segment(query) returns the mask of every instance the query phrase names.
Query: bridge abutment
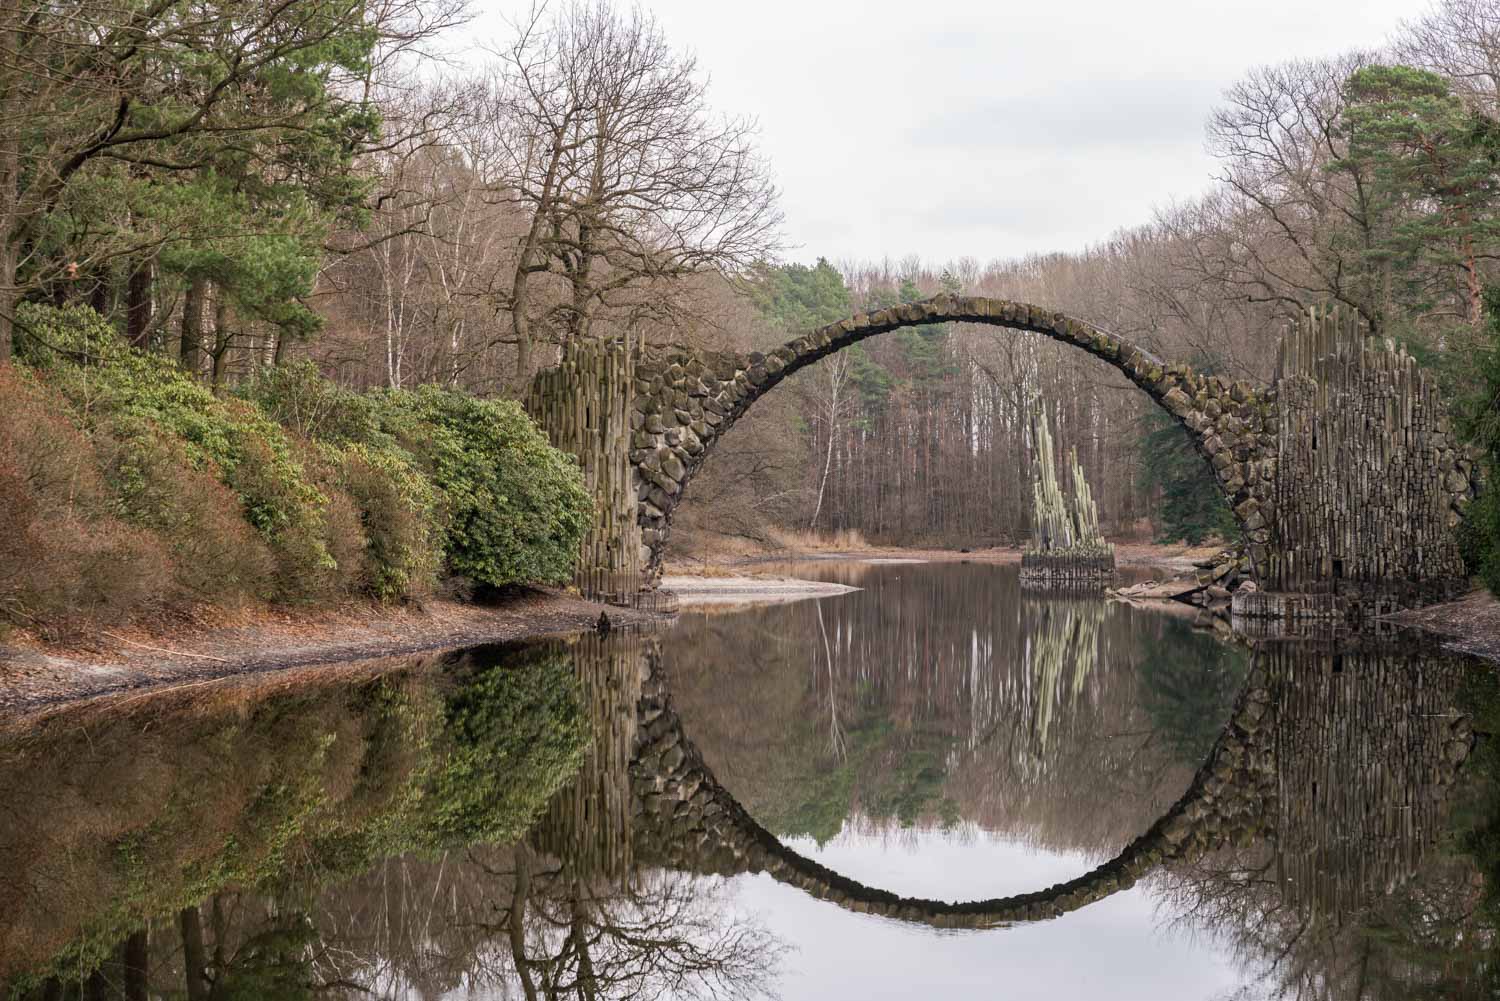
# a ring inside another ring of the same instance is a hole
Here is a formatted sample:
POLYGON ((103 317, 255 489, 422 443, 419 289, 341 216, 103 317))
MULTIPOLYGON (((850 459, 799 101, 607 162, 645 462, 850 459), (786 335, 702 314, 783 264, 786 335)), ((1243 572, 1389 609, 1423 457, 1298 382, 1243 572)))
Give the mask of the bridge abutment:
POLYGON ((668 610, 673 599, 655 589, 646 568, 652 552, 644 542, 640 520, 639 475, 632 464, 630 442, 638 351, 620 342, 581 341, 569 345, 560 364, 535 376, 526 404, 528 412, 546 432, 553 446, 578 457, 586 488, 595 500, 594 518, 582 544, 573 582, 585 597, 612 604, 668 610))
POLYGON ((1368 621, 1391 611, 1451 599, 1469 586, 1456 536, 1463 513, 1476 491, 1475 466, 1456 439, 1439 392, 1408 353, 1369 337, 1367 328, 1351 313, 1311 311, 1281 342, 1274 390, 1276 463, 1271 502, 1263 510, 1272 539, 1259 556, 1258 590, 1237 592, 1232 605, 1236 615, 1300 622, 1368 621))

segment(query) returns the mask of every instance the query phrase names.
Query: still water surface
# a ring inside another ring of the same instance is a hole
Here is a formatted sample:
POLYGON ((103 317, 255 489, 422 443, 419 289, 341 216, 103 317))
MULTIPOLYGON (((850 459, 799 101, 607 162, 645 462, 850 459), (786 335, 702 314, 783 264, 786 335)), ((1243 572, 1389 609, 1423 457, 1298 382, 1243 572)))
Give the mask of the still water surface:
POLYGON ((0 983, 22 998, 584 997, 911 997, 1124 998, 1493 996, 1494 912, 1488 876, 1498 851, 1493 671, 1410 642, 1314 638, 1227 642, 1182 617, 1084 598, 1024 594, 1012 566, 819 563, 785 569, 862 588, 831 599, 686 613, 661 634, 615 634, 218 684, 0 722, 0 983))

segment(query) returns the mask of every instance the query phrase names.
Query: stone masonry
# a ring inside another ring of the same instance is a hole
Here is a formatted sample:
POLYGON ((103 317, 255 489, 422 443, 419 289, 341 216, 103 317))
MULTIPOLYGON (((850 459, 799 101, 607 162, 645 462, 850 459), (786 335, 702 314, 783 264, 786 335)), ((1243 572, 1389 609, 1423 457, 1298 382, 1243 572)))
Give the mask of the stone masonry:
MULTIPOLYGON (((609 441, 632 470, 636 519, 629 530, 608 515, 611 592, 621 591, 617 569, 638 573, 637 596, 654 593, 674 513, 693 477, 718 441, 761 396, 802 368, 859 341, 906 326, 952 322, 974 323, 1039 334, 1076 347, 1115 367, 1181 424, 1211 468, 1238 521, 1260 596, 1245 614, 1276 614, 1276 587, 1301 587, 1337 569, 1332 559, 1320 562, 1318 571, 1289 578, 1275 558, 1292 546, 1324 551, 1340 548, 1356 551, 1370 540, 1376 547, 1359 559, 1366 585, 1401 577, 1405 583, 1392 590, 1409 603, 1452 589, 1456 563, 1452 524, 1475 490, 1474 466, 1456 450, 1430 390, 1415 369, 1403 376, 1409 389, 1389 400, 1360 380, 1380 367, 1300 363, 1269 387, 1200 374, 1187 365, 1166 363, 1138 346, 1067 315, 1023 303, 988 298, 942 295, 932 299, 853 316, 794 339, 770 352, 741 354, 652 347, 632 358, 627 436, 603 426, 590 433, 592 442, 609 441), (1296 460, 1294 478, 1282 478, 1283 461, 1353 397, 1367 401, 1340 438, 1360 458, 1357 465, 1326 454, 1315 467, 1296 460), (1379 518, 1359 516, 1374 490, 1422 499, 1380 511, 1379 518), (1340 391, 1306 390, 1335 369, 1344 373, 1340 391), (1307 496, 1328 504, 1289 527, 1285 512, 1305 510, 1307 496), (1421 546, 1421 560, 1398 560, 1398 551, 1421 546), (1367 474, 1378 457, 1387 480, 1367 474), (1402 401, 1418 401, 1417 416, 1410 419, 1402 401), (1402 485, 1393 488, 1389 475, 1398 470, 1402 485)), ((532 399, 535 414, 604 414, 614 409, 614 396, 596 407, 557 399, 558 394, 618 393, 610 380, 559 378, 554 370, 540 375, 532 399)), ((1322 334, 1304 337, 1308 352, 1326 351, 1333 342, 1322 334)), ((1314 313, 1303 324, 1304 331, 1325 322, 1314 313)), ((604 503, 617 508, 626 499, 610 497, 604 503)))

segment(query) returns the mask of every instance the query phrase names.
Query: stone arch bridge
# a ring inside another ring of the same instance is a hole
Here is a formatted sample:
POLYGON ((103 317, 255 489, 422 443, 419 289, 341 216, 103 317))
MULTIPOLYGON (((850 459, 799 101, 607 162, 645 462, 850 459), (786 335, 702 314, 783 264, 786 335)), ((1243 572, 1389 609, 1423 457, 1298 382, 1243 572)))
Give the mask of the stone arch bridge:
POLYGON ((990 298, 945 295, 857 315, 798 337, 767 353, 736 354, 676 348, 640 350, 594 342, 572 346, 560 365, 537 375, 527 405, 556 444, 578 456, 600 509, 585 548, 577 581, 586 596, 636 605, 654 592, 674 512, 714 447, 757 400, 799 370, 862 340, 907 326, 959 322, 1037 334, 1077 348, 1115 368, 1180 423, 1211 469, 1240 526, 1256 593, 1237 595, 1235 611, 1251 615, 1319 619, 1346 618, 1444 598, 1462 588, 1465 576, 1453 532, 1477 487, 1475 464, 1459 449, 1438 395, 1408 355, 1370 340, 1352 317, 1311 311, 1284 336, 1275 379, 1263 385, 1197 373, 1076 318, 1032 305, 990 298))

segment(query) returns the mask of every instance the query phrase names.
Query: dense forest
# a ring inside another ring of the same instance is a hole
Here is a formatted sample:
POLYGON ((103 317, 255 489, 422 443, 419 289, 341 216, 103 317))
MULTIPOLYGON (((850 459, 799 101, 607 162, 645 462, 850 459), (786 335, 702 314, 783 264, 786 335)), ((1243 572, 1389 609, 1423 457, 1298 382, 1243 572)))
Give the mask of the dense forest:
MULTIPOLYGON (((857 311, 950 291, 1020 299, 1069 312, 1158 352, 1231 377, 1268 377, 1281 331, 1309 304, 1338 303, 1417 355, 1442 381, 1481 446, 1500 442, 1491 400, 1500 380, 1492 293, 1500 213, 1500 14, 1486 0, 1444 0, 1397 31, 1384 49, 1264 66, 1227 90, 1206 125, 1219 176, 1212 186, 1085 250, 1008 260, 845 260, 790 263, 771 166, 757 148, 755 123, 711 106, 707 69, 673 45, 646 11, 590 0, 536 8, 471 60, 440 58, 470 16, 461 2, 79 3, 7 6, 0 23, 0 357, 0 406, 29 416, 0 432, 0 490, 9 500, 7 561, 42 550, 73 569, 56 577, 158 579, 201 560, 216 490, 232 493, 254 538, 225 560, 243 568, 243 594, 300 599, 291 580, 323 580, 314 590, 404 598, 450 570, 498 583, 562 578, 551 553, 580 530, 573 507, 554 525, 538 513, 571 488, 551 480, 515 525, 473 526, 453 513, 473 497, 453 462, 492 450, 544 448, 507 433, 483 446, 463 440, 501 406, 520 435, 525 421, 512 403, 567 344, 592 337, 756 350, 857 311), (425 422, 448 425, 449 459, 427 452, 425 422), (249 440, 270 435, 272 456, 246 458, 249 440), (137 390, 160 382, 153 404, 136 406, 137 390)), ((695 483, 675 541, 682 552, 771 544, 791 532, 857 532, 881 542, 967 546, 1014 542, 1027 531, 1033 450, 1026 413, 1043 400, 1062 450, 1076 448, 1111 535, 1199 541, 1227 534, 1232 524, 1186 440, 1114 371, 1038 337, 948 325, 900 332, 830 357, 757 406, 695 483)), ((83 599, 35 581, 0 595, 9 619, 25 623, 83 599)), ((1500 508, 1480 503, 1476 538, 1500 526, 1500 508)), ((123 615, 151 596, 120 596, 123 615)), ((187 597, 208 585, 181 579, 187 597)))

